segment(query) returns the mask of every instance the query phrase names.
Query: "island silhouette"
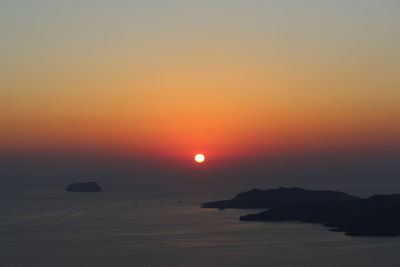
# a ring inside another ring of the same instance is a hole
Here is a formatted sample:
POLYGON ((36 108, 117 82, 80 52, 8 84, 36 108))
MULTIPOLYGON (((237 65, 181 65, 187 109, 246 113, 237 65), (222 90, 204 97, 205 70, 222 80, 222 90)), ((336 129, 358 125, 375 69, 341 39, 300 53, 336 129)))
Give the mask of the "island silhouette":
POLYGON ((80 182, 82 183, 77 183, 69 184, 65 190, 67 191, 74 192, 101 192, 102 190, 102 189, 98 184, 97 182, 80 182))
POLYGON ((297 221, 309 223, 318 223, 323 225, 334 231, 344 232, 346 235, 357 236, 400 236, 400 194, 386 195, 375 195, 368 198, 362 198, 337 191, 324 191, 308 190, 296 187, 291 188, 279 187, 281 188, 265 190, 256 189, 238 194, 233 199, 210 202, 202 204, 202 208, 214 208, 223 209, 227 208, 246 209, 255 209, 264 208, 268 210, 255 214, 251 214, 238 218, 242 221, 267 221, 271 222, 290 221, 297 221))

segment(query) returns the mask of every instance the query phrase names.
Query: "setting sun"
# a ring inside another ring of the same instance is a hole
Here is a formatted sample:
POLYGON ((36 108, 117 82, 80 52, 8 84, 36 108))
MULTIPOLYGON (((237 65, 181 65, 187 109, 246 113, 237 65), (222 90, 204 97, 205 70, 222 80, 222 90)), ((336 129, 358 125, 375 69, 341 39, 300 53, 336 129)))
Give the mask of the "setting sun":
POLYGON ((195 160, 197 163, 201 163, 204 162, 205 158, 206 157, 202 154, 196 154, 195 156, 195 160))

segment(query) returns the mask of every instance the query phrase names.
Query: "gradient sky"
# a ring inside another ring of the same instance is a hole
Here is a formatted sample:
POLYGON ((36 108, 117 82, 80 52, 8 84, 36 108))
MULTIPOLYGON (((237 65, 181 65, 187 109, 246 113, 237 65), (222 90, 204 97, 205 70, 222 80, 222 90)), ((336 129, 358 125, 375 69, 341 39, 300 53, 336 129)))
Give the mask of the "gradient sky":
POLYGON ((400 147, 400 2, 395 0, 279 1, 234 0, 204 1, 153 0, 139 1, 106 0, 68 1, 47 0, 29 1, 2 0, 0 4, 0 127, 0 149, 4 151, 36 150, 101 149, 114 152, 167 158, 188 157, 200 151, 212 157, 239 157, 245 155, 274 155, 296 151, 327 150, 339 148, 366 149, 391 149, 400 147))

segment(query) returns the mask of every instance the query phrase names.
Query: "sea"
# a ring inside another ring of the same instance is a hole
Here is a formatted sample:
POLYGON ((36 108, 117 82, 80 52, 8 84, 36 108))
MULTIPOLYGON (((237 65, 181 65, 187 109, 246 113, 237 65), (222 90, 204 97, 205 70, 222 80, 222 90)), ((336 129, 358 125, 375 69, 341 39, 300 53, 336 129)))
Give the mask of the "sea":
POLYGON ((205 196, 137 199, 134 195, 112 192, 90 193, 75 193, 60 191, 49 192, 29 192, 1 193, 0 198, 0 266, 38 266, 42 267, 67 266, 189 266, 302 266, 306 267, 319 266, 400 266, 400 237, 351 237, 339 232, 333 232, 320 225, 295 222, 276 223, 264 222, 242 222, 238 220, 240 216, 261 210, 220 210, 199 208, 202 202, 213 200, 205 196))

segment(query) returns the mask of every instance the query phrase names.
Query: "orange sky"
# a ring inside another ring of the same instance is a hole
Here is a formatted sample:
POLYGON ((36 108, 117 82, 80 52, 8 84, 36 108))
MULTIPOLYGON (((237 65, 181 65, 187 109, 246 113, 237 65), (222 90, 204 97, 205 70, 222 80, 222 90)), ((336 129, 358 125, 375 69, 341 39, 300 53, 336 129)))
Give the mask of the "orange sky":
POLYGON ((276 153, 293 149, 316 149, 334 147, 398 147, 400 143, 399 103, 400 95, 400 62, 398 29, 400 5, 394 2, 382 7, 369 3, 361 7, 365 13, 354 15, 360 6, 342 1, 335 4, 316 5, 296 4, 296 9, 288 2, 271 1, 270 5, 262 3, 251 5, 238 1, 228 7, 220 3, 182 3, 175 1, 166 7, 160 2, 156 5, 120 2, 85 3, 78 6, 66 3, 44 5, 45 1, 37 6, 19 5, 11 2, 2 4, 0 31, 7 33, 0 47, 2 63, 0 74, 0 149, 34 149, 103 148, 122 152, 174 157, 202 152, 220 157, 245 154, 276 153))

